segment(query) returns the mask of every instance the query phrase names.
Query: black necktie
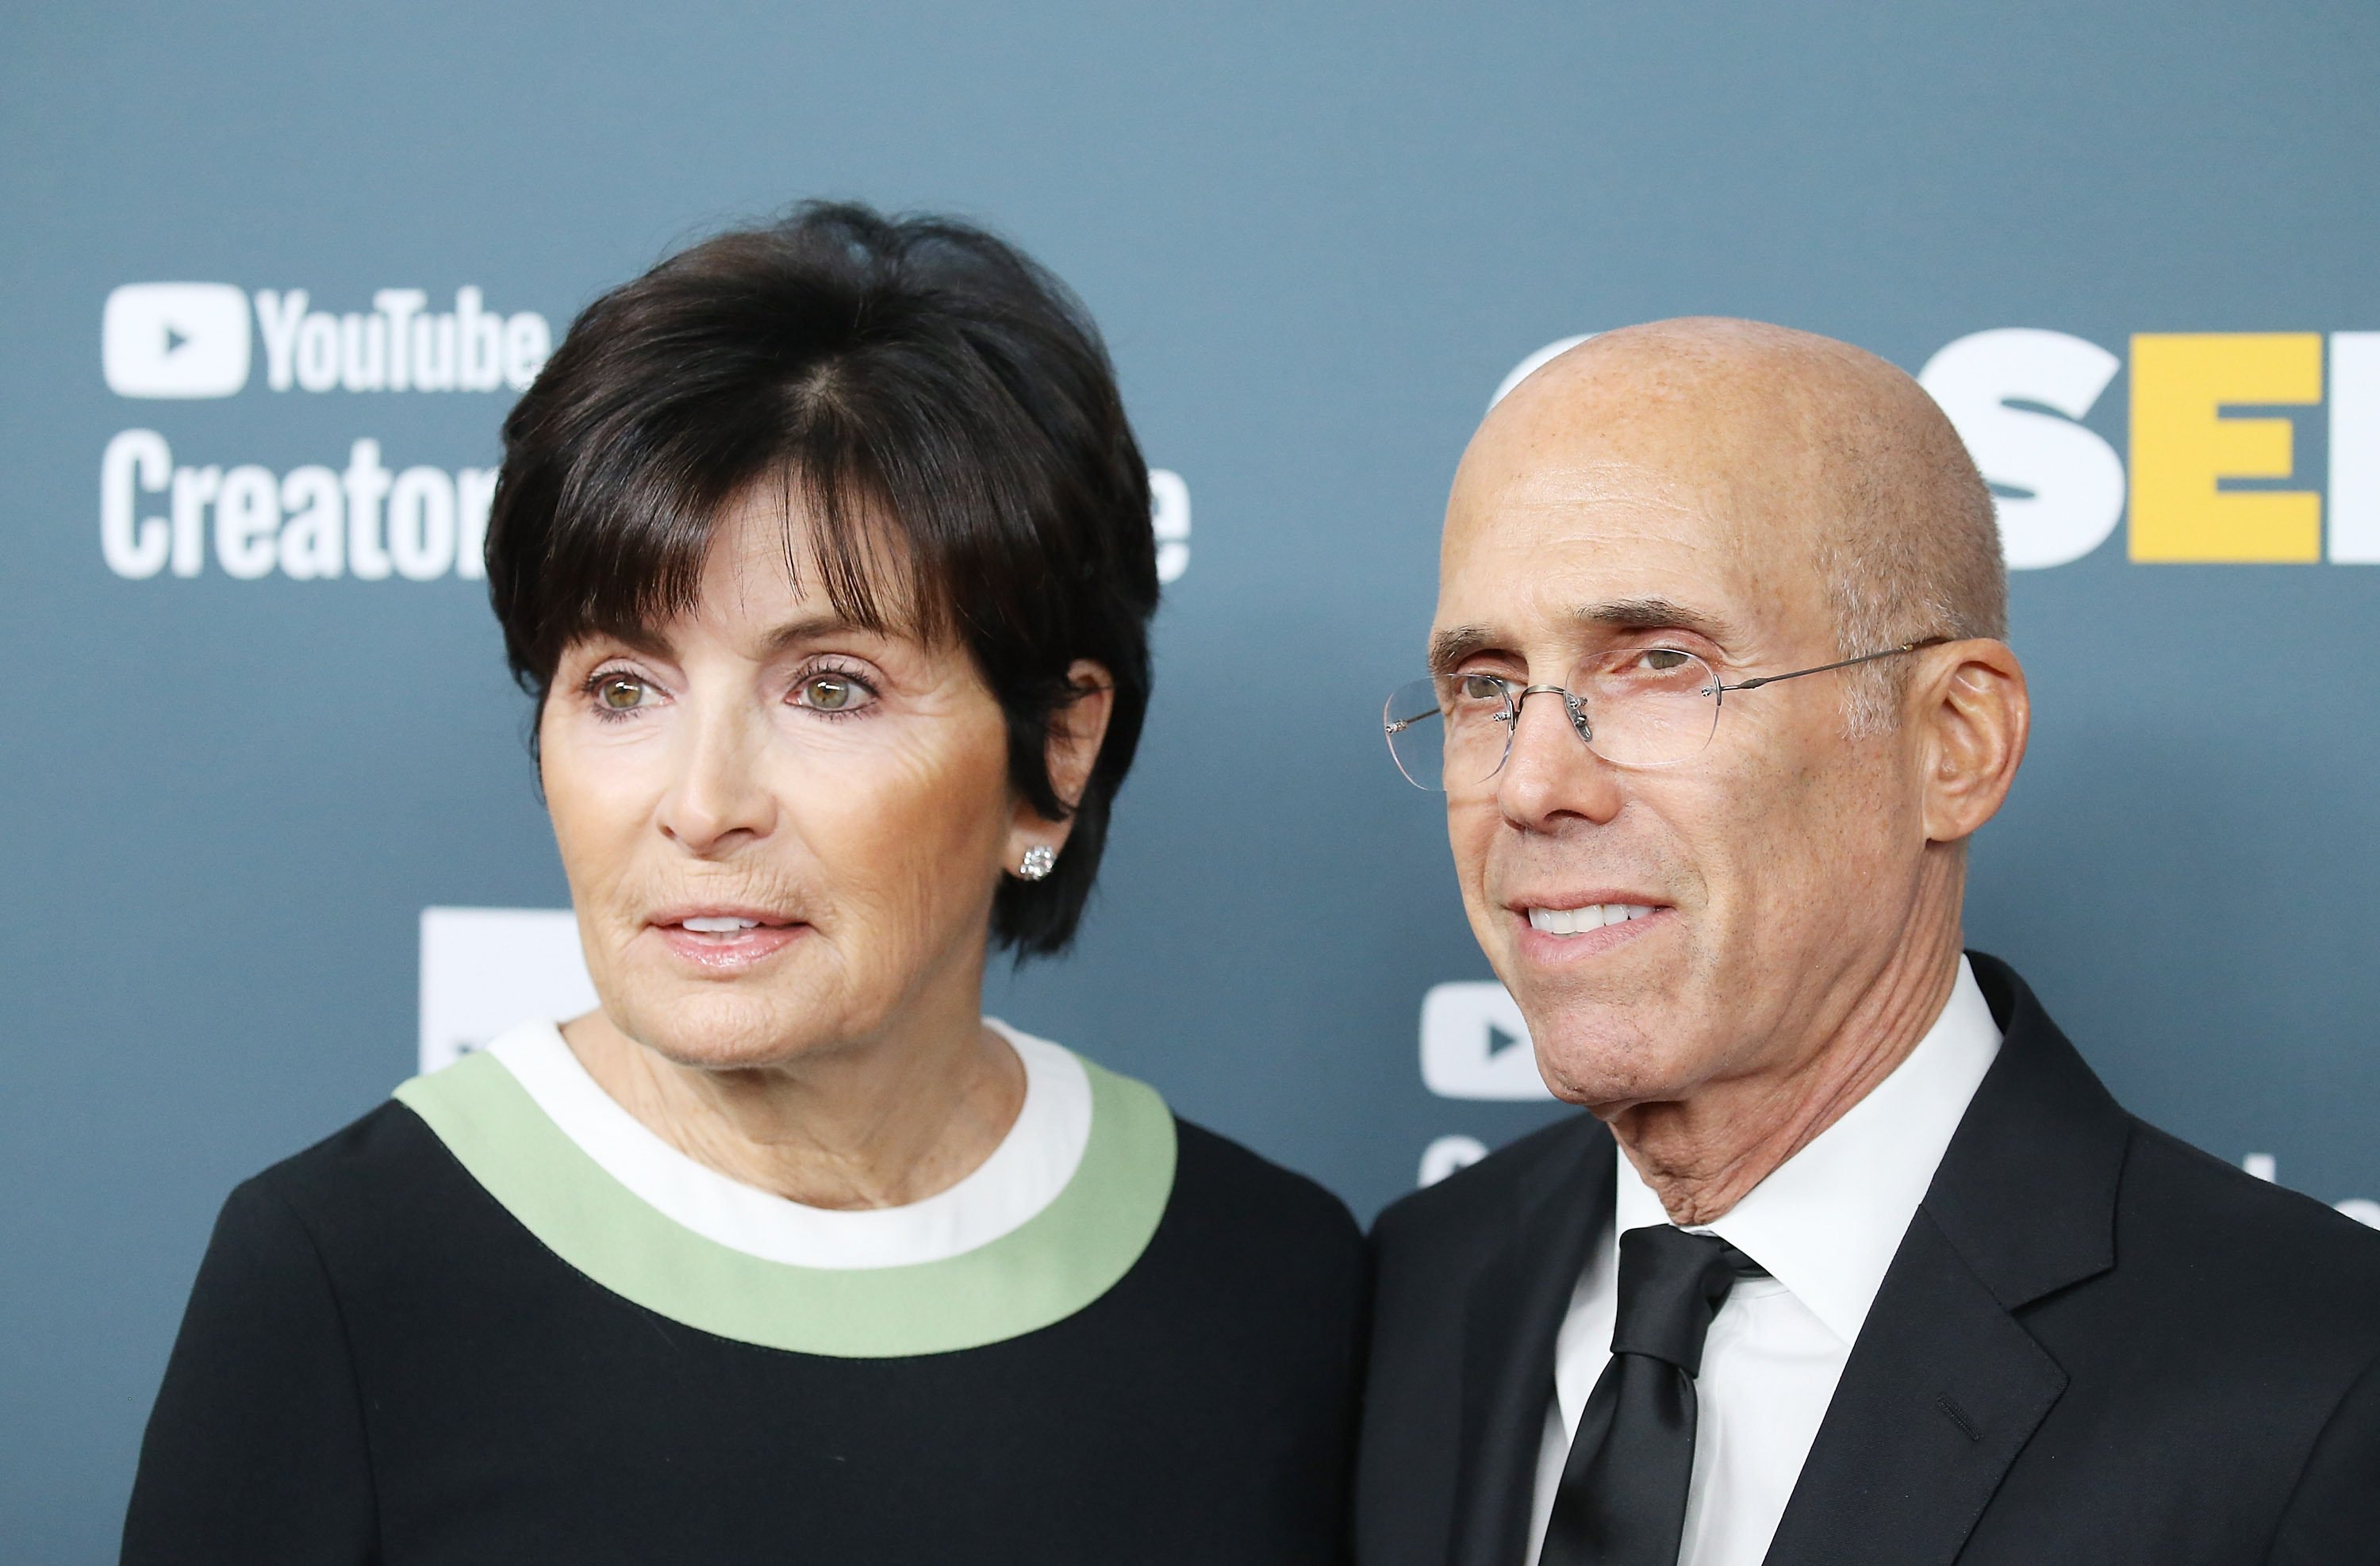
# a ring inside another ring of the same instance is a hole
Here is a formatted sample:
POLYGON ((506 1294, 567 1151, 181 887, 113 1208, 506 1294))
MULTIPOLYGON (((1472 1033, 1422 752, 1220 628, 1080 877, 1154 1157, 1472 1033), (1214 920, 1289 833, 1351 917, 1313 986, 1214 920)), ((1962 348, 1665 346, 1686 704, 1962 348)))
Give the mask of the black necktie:
POLYGON ((1725 1241, 1665 1225, 1627 1231, 1621 1236, 1613 1353, 1584 1408, 1558 1489, 1538 1566, 1677 1566, 1697 1428, 1694 1382, 1710 1323, 1739 1278, 1764 1275, 1757 1264, 1725 1241))

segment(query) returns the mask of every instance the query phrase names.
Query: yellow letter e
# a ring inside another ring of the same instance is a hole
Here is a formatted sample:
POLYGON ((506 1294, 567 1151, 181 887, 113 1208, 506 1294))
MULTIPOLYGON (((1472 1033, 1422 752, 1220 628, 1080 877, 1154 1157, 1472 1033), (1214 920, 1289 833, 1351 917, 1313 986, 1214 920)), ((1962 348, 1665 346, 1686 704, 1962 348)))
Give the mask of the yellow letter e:
POLYGON ((2286 418, 2225 418, 2225 407, 2320 403, 2324 348, 2319 334, 2142 334, 2131 338, 2131 558, 2138 562, 2313 563, 2320 559, 2322 497, 2307 491, 2224 491, 2224 479, 2288 479, 2293 470, 2293 426, 2286 418))

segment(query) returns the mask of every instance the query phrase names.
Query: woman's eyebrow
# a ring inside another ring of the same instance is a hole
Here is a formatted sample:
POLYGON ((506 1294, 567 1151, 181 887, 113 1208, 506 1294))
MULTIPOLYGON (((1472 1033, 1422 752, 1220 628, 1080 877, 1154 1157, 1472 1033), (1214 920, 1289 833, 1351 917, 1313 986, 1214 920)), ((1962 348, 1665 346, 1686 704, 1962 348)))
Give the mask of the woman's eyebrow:
POLYGON ((853 622, 832 610, 800 616, 781 624, 769 634, 766 644, 772 650, 779 650, 794 644, 854 629, 853 622))
POLYGON ((674 649, 665 630, 657 625, 634 624, 623 625, 604 625, 589 628, 573 640, 572 646, 582 648, 591 645, 599 648, 607 641, 638 655, 665 660, 674 656, 674 649))
POLYGON ((797 617, 775 627, 766 638, 766 649, 772 655, 797 645, 824 637, 857 634, 875 636, 881 634, 831 610, 797 617))

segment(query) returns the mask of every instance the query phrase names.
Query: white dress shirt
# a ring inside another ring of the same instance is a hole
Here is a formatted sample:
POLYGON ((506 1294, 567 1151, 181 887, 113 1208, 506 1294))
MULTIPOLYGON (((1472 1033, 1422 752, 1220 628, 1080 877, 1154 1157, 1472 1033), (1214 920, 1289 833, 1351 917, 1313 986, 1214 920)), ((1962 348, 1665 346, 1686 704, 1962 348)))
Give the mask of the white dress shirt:
MULTIPOLYGON (((1759 1263, 1771 1277, 1739 1282, 1713 1319, 1696 1384, 1697 1433, 1679 1566, 1758 1566, 1767 1549, 1866 1315, 1959 1123, 1998 1051, 2002 1037, 1963 956, 1951 997, 1927 1034, 1889 1076, 1716 1221, 1693 1232, 1718 1234, 1759 1263)), ((1586 1262, 1556 1342, 1555 1385, 1537 1465, 1527 1561, 1536 1562, 1570 1444, 1591 1390, 1610 1359, 1621 1232, 1669 1222, 1659 1198, 1617 1148, 1616 1219, 1586 1262)))

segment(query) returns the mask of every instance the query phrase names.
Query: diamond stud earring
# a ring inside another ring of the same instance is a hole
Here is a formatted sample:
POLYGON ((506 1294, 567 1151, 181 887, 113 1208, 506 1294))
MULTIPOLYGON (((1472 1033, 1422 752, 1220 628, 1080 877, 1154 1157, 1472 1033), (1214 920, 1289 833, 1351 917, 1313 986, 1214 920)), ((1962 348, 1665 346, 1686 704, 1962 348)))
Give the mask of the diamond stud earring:
POLYGON ((1038 881, 1046 878, 1053 868, 1057 858, 1056 850, 1046 844, 1035 844, 1026 851, 1017 872, 1020 879, 1028 881, 1038 881))

